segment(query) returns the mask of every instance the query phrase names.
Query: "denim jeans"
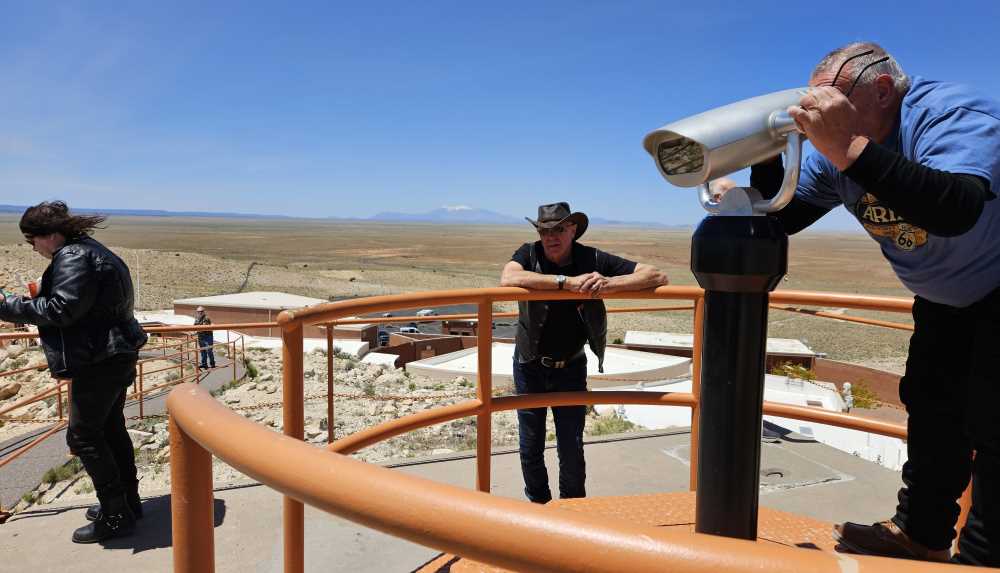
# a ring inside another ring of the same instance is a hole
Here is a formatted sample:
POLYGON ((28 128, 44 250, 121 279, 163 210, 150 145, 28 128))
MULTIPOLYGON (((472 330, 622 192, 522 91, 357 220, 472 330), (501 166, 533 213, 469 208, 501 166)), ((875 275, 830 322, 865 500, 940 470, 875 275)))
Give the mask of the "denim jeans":
POLYGON ((199 365, 203 368, 207 368, 210 365, 213 369, 215 366, 215 358, 213 349, 210 347, 200 351, 201 358, 200 359, 201 364, 199 365))
POLYGON ((125 360, 112 360, 90 367, 74 376, 70 392, 69 424, 66 436, 69 449, 79 457, 85 469, 92 480, 98 498, 105 507, 110 499, 113 503, 128 491, 133 491, 137 486, 137 472, 132 441, 126 429, 123 407, 127 387, 134 382, 136 374, 136 360, 132 358, 125 360))
POLYGON ((959 512, 957 501, 971 478, 973 485, 972 507, 961 536, 956 562, 1000 567, 1000 424, 996 410, 1000 400, 1000 360, 1000 293, 999 289, 967 308, 955 308, 916 297, 913 310, 915 328, 911 338, 905 374, 900 383, 900 396, 908 412, 908 460, 901 471, 904 487, 899 490, 897 511, 893 521, 913 539, 932 549, 945 549, 951 545, 959 512))
MULTIPOLYGON (((586 472, 583 445, 583 433, 587 406, 552 407, 555 425, 559 466, 559 489, 561 498, 572 498, 585 497, 585 484, 586 472)), ((546 503, 552 499, 544 457, 547 407, 518 410, 520 460, 525 484, 525 495, 531 502, 546 503)), ((538 360, 521 364, 515 357, 513 367, 515 387, 518 394, 586 390, 587 363, 585 358, 561 369, 543 367, 538 360)))
POLYGON ((214 348, 213 346, 214 342, 213 338, 204 337, 198 336, 198 344, 200 348, 200 362, 202 368, 207 368, 209 365, 214 368, 215 364, 214 348))

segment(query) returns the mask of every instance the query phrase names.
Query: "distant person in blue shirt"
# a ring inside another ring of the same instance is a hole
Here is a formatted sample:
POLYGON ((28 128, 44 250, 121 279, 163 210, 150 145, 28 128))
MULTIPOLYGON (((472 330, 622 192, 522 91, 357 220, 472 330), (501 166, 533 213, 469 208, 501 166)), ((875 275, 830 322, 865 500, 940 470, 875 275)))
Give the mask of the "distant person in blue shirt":
MULTIPOLYGON (((908 411, 908 460, 904 467, 895 516, 870 526, 846 523, 835 526, 835 535, 843 547, 859 553, 947 561, 960 508, 956 502, 972 477, 974 501, 953 562, 1000 566, 1000 414, 1000 288, 1000 201, 993 200, 1000 181, 1000 103, 965 86, 907 76, 892 56, 875 43, 854 43, 830 52, 812 72, 809 91, 789 113, 817 150, 805 160, 794 200, 776 215, 790 234, 800 231, 840 204, 849 210, 878 244, 900 280, 916 295, 913 308, 914 330, 899 394, 908 411)), ((775 194, 782 178, 781 158, 753 167, 750 184, 768 196, 775 194)))

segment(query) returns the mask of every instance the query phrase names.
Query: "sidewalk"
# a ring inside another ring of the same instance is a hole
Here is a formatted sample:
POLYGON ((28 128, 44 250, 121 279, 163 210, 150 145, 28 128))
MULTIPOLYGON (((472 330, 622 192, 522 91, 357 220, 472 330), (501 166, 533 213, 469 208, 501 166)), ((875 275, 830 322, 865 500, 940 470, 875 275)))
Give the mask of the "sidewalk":
MULTIPOLYGON (((850 520, 870 523, 888 517, 895 506, 899 474, 816 442, 795 440, 794 434, 776 443, 762 443, 762 472, 761 505, 828 521, 850 520)), ((134 536, 110 541, 102 547, 73 545, 69 540, 72 530, 84 523, 85 505, 53 506, 22 512, 0 527, 0 544, 4 549, 0 572, 43 571, 75 572, 112 571, 171 571, 169 492, 144 499, 145 516, 134 536)), ((688 431, 612 437, 586 446, 588 465, 588 496, 609 496, 686 490, 688 485, 688 431)), ((216 571, 278 572, 282 570, 281 496, 259 484, 218 489, 215 495, 215 528, 216 571)), ((368 572, 411 571, 437 555, 438 551, 409 543, 306 507, 306 571, 368 572)), ((452 456, 402 462, 396 470, 472 489, 475 477, 475 459, 452 456)), ((493 455, 492 494, 523 500, 517 452, 493 455)), ((558 483, 554 448, 546 452, 551 484, 558 483)))

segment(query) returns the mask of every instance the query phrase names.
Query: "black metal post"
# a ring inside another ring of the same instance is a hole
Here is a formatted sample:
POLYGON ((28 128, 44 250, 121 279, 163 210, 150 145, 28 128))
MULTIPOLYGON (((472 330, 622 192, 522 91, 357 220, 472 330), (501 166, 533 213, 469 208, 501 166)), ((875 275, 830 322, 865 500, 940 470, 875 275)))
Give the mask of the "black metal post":
POLYGON ((768 294, 778 283, 787 270, 787 235, 777 221, 767 216, 709 216, 701 222, 692 239, 692 271, 705 291, 704 347, 702 355, 697 489, 696 494, 696 532, 754 540, 757 534, 760 449, 768 309, 768 294))

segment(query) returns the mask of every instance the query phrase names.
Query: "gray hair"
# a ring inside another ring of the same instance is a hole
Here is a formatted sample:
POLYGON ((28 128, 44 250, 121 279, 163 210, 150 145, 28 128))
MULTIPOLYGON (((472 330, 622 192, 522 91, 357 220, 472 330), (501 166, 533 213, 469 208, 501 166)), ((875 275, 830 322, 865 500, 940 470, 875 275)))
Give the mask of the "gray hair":
POLYGON ((853 78, 855 73, 874 61, 887 57, 887 60, 869 67, 858 80, 858 85, 871 85, 880 75, 888 75, 892 77, 896 91, 901 94, 906 94, 911 84, 910 79, 904 72, 894 57, 878 44, 873 42, 853 42, 829 52, 819 63, 812 72, 812 76, 825 72, 835 72, 837 68, 853 55, 867 51, 872 49, 872 53, 850 61, 841 73, 853 78))

